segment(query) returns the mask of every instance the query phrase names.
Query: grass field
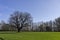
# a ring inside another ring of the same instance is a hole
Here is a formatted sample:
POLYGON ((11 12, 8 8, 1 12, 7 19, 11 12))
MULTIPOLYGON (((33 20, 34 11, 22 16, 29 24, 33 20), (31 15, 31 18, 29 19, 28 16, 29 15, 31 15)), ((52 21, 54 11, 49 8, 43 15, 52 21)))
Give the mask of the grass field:
POLYGON ((60 40, 60 32, 22 32, 18 33, 14 32, 0 32, 0 38, 3 38, 5 40, 60 40))

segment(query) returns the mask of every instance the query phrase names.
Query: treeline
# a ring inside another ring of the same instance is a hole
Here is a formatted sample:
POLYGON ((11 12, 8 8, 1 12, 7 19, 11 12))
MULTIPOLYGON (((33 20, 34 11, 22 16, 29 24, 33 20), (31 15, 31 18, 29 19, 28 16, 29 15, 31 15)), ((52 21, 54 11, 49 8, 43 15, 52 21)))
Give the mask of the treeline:
POLYGON ((14 13, 10 15, 9 21, 6 23, 3 21, 1 21, 0 26, 0 31, 19 31, 17 32, 24 31, 28 31, 41 32, 60 32, 60 17, 57 18, 53 21, 45 22, 39 23, 39 26, 38 24, 34 24, 33 21, 33 19, 30 13, 26 12, 22 12, 16 11, 14 13))

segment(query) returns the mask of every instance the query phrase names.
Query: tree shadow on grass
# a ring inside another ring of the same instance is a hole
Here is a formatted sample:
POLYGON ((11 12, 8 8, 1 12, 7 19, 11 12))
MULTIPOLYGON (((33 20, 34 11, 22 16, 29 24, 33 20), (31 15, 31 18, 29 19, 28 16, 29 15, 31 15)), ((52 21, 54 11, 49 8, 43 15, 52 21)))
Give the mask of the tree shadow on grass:
POLYGON ((0 40, 4 40, 1 36, 0 39, 0 40))

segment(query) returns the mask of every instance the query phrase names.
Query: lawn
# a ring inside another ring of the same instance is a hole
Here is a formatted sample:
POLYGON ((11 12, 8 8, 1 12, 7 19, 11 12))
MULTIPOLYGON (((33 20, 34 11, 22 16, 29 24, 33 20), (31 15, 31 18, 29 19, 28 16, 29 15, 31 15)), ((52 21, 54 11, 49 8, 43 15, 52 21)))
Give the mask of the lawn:
POLYGON ((19 32, 21 33, 13 32, 0 32, 0 38, 3 38, 5 40, 60 40, 60 32, 19 32))

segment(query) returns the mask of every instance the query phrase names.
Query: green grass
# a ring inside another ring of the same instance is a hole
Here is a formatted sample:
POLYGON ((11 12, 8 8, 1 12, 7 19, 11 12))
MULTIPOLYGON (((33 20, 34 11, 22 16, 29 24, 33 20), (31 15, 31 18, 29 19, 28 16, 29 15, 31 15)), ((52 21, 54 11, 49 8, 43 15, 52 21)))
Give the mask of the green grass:
POLYGON ((14 32, 0 32, 0 37, 6 40, 60 40, 60 32, 22 32, 18 33, 14 32))

